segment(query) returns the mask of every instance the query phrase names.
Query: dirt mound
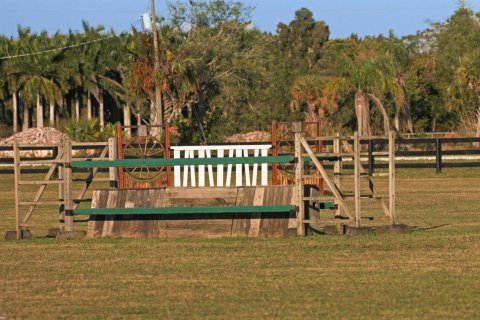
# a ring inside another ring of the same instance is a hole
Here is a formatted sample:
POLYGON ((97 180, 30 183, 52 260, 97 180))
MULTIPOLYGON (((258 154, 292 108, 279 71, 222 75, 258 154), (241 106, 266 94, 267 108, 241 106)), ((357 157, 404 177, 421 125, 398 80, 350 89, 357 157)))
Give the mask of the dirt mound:
POLYGON ((257 131, 253 131, 253 132, 231 135, 233 136, 226 137, 226 142, 267 142, 271 141, 271 136, 270 132, 257 131))
POLYGON ((60 143, 63 137, 67 137, 66 134, 54 128, 46 127, 48 128, 31 128, 25 131, 17 133, 7 138, 0 140, 0 146, 13 146, 14 140, 21 144, 30 144, 34 145, 43 144, 56 144, 60 143))

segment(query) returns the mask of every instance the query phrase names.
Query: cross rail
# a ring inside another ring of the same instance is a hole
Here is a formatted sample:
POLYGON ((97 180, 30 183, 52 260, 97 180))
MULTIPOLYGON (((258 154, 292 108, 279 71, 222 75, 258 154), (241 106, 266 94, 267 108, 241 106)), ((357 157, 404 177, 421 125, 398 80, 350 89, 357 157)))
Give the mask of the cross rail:
POLYGON ((87 215, 91 216, 98 215, 106 215, 110 216, 115 215, 142 215, 165 214, 218 214, 241 213, 282 213, 295 211, 296 207, 295 205, 271 205, 267 206, 210 206, 188 207, 174 207, 152 208, 81 208, 73 210, 73 215, 87 215))

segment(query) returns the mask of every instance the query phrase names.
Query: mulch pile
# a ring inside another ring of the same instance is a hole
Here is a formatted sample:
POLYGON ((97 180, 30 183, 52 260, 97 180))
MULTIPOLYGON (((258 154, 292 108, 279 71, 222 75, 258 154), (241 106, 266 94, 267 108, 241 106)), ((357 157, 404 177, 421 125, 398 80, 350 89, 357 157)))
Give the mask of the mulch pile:
POLYGON ((256 131, 251 132, 242 134, 237 134, 227 137, 226 138, 226 142, 267 142, 271 141, 271 136, 270 132, 256 131))
POLYGON ((0 146, 13 146, 14 141, 16 141, 20 144, 29 144, 33 145, 46 144, 56 144, 60 143, 63 137, 67 137, 66 134, 54 128, 47 127, 45 128, 31 128, 25 131, 17 133, 9 137, 0 140, 0 146))

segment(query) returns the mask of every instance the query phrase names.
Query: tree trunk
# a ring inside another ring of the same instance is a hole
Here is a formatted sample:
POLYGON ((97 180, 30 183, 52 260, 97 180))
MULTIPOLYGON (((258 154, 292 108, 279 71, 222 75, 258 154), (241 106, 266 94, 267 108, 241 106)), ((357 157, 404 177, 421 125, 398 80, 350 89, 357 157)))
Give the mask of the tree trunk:
POLYGON ((39 128, 43 128, 44 125, 43 120, 43 106, 41 100, 40 95, 37 94, 36 109, 36 127, 39 128))
POLYGON ((369 97, 371 97, 375 104, 378 108, 382 114, 383 118, 384 131, 385 135, 388 135, 389 130, 390 132, 390 127, 389 118, 383 105, 381 101, 376 96, 372 94, 368 94, 369 97))
POLYGON ((23 114, 22 131, 26 131, 29 127, 29 109, 27 105, 23 101, 23 114))
MULTIPOLYGON (((131 110, 130 105, 131 104, 127 103, 123 106, 123 120, 124 126, 131 126, 131 110)), ((125 128, 125 132, 127 137, 130 137, 131 135, 131 128, 125 128)))
POLYGON ((53 128, 55 125, 55 103, 56 102, 50 101, 50 108, 48 116, 49 121, 48 125, 53 128))
POLYGON ((371 130, 369 116, 370 112, 369 111, 369 106, 368 101, 363 92, 360 90, 355 93, 355 108, 358 126, 358 134, 361 136, 367 136, 371 135, 371 130))
POLYGON ((18 132, 18 108, 17 93, 18 92, 14 91, 12 97, 13 118, 13 133, 14 133, 18 132))
POLYGON ((157 127, 153 127, 158 123, 158 118, 159 113, 157 108, 156 107, 155 100, 152 99, 150 102, 150 122, 151 128, 150 126, 149 134, 153 136, 157 136, 159 135, 159 131, 157 127))
POLYGON ((80 119, 80 96, 77 89, 75 96, 75 120, 77 123, 80 119))
POLYGON ((103 129, 104 125, 104 101, 102 93, 100 93, 99 96, 99 119, 100 125, 103 129))
POLYGON ((136 116, 137 126, 142 124, 142 119, 140 114, 138 112, 136 116))
POLYGON ((480 137, 480 105, 477 110, 476 121, 477 119, 476 132, 476 137, 480 137))
POLYGON ((92 119, 92 110, 91 95, 89 90, 87 93, 87 119, 90 120, 92 119))
POLYGON ((402 126, 403 130, 413 134, 413 126, 411 118, 410 109, 411 109, 408 94, 401 74, 397 74, 397 82, 402 89, 404 96, 405 101, 403 105, 397 106, 396 111, 396 116, 395 114, 396 120, 395 127, 398 132, 400 132, 400 124, 398 120, 399 116, 398 113, 400 113, 401 117, 402 126))

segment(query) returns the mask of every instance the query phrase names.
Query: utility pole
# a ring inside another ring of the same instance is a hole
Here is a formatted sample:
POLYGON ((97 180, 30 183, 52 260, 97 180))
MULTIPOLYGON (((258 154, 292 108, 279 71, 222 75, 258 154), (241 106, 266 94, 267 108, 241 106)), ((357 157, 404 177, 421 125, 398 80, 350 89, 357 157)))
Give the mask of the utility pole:
MULTIPOLYGON (((155 0, 151 0, 151 11, 152 27, 152 31, 154 47, 154 67, 155 99, 154 104, 156 116, 154 125, 159 125, 163 124, 163 118, 161 98, 161 92, 160 85, 157 80, 157 76, 160 69, 159 42, 158 44, 157 27, 155 13, 155 0)), ((159 134, 161 131, 156 128, 151 132, 155 135, 159 134)))

